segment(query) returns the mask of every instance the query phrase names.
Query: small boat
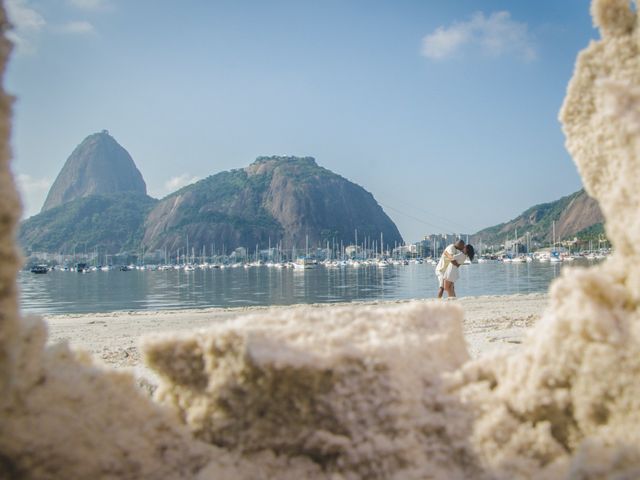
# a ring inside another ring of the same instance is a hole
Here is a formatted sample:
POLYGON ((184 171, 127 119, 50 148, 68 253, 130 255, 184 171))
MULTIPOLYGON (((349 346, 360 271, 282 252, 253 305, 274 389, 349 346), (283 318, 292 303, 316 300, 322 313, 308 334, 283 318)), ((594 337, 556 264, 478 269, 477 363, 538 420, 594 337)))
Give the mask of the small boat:
POLYGON ((30 269, 31 273, 38 274, 44 274, 48 273, 48 267, 45 265, 35 265, 30 269))
POLYGON ((564 260, 563 259, 559 254, 558 252, 551 252, 551 254, 549 258, 549 261, 552 263, 560 263, 564 260))
POLYGON ((297 269, 310 269, 315 267, 315 262, 314 262, 306 257, 300 257, 302 258, 298 258, 294 264, 294 268, 297 269))

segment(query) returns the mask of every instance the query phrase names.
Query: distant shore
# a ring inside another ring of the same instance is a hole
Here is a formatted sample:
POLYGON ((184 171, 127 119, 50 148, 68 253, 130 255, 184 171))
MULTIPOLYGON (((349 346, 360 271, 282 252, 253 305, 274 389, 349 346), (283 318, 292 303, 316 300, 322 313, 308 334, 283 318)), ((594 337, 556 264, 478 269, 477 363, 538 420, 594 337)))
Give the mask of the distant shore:
MULTIPOLYGON (((158 311, 146 311, 57 315, 45 316, 49 331, 49 344, 67 341, 74 348, 89 351, 98 362, 114 368, 133 368, 137 376, 154 377, 142 363, 138 343, 144 335, 158 332, 185 331, 201 328, 245 314, 294 308, 299 306, 276 306, 272 307, 252 307, 193 309, 158 311)), ((491 351, 517 348, 530 328, 539 320, 547 304, 548 294, 528 294, 523 295, 463 297, 454 301, 464 309, 464 332, 471 356, 476 357, 491 351)), ((404 303, 408 301, 385 301, 381 302, 353 302, 365 305, 404 303)), ((335 308, 343 304, 314 304, 313 307, 324 309, 335 308)), ((440 301, 431 299, 418 301, 435 302, 440 301)))

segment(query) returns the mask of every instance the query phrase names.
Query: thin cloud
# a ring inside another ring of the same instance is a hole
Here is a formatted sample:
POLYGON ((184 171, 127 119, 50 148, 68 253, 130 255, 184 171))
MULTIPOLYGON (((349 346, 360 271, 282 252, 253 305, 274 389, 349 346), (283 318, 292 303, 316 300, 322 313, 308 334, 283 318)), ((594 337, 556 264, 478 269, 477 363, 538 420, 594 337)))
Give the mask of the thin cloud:
POLYGON ((48 178, 36 178, 26 174, 16 174, 16 184, 24 205, 24 216, 27 217, 34 215, 40 211, 40 207, 44 202, 45 198, 52 183, 52 180, 48 178))
POLYGON ((537 56, 535 43, 529 31, 526 23, 514 21, 508 11, 501 11, 492 13, 488 16, 481 12, 473 14, 470 20, 465 22, 456 22, 447 27, 441 26, 422 39, 422 55, 433 60, 442 60, 458 54, 467 47, 479 48, 484 54, 493 57, 499 57, 505 55, 513 55, 525 61, 533 61, 537 56))
POLYGON ((107 0, 68 0, 68 3, 72 6, 83 10, 96 11, 103 10, 107 10, 111 8, 112 4, 107 0))
POLYGON ((63 34, 80 35, 92 34, 95 33, 95 28, 90 22, 86 21, 73 21, 59 26, 55 28, 55 32, 63 34))
POLYGON ((458 24, 449 28, 439 27, 434 32, 423 39, 423 45, 422 52, 424 56, 433 59, 441 59, 450 56, 456 52, 459 48, 470 40, 470 32, 468 27, 458 24))
POLYGON ((187 173, 183 173, 183 174, 173 177, 168 180, 164 183, 164 188, 166 193, 170 193, 175 191, 187 185, 197 182, 200 178, 196 176, 192 176, 187 173))
POLYGON ((25 30, 39 30, 43 28, 46 22, 41 14, 31 7, 28 4, 26 0, 8 0, 6 4, 7 8, 7 12, 10 20, 16 29, 25 30))
POLYGON ((7 0, 6 5, 8 18, 13 26, 13 28, 7 35, 16 47, 17 53, 29 54, 35 52, 34 38, 46 25, 45 19, 38 11, 28 4, 27 0, 7 0))

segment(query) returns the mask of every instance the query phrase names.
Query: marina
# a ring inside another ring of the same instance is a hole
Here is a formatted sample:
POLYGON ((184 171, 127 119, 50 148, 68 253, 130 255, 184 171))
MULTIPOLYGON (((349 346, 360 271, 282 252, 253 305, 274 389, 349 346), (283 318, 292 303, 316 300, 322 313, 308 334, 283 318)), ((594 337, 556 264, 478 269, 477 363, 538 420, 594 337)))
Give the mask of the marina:
MULTIPOLYGON (((253 263, 225 265, 202 264, 198 265, 149 266, 84 270, 82 274, 73 269, 68 271, 54 270, 45 275, 35 275, 27 271, 20 272, 18 280, 21 294, 21 308, 26 313, 53 314, 68 314, 96 312, 185 309, 351 302, 356 301, 385 301, 436 297, 437 284, 433 265, 426 261, 372 260, 306 264, 301 268, 293 268, 291 264, 271 263, 253 263)), ((557 277, 565 266, 589 266, 598 262, 594 255, 592 261, 584 257, 558 263, 535 261, 520 263, 484 260, 460 268, 459 296, 507 295, 546 292, 551 281, 557 277)))

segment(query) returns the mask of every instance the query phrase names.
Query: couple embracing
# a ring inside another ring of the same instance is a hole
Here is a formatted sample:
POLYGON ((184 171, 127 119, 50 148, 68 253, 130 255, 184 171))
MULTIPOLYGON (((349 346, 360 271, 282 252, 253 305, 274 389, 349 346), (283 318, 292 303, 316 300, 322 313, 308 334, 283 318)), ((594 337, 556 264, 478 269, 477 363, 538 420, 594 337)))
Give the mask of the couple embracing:
POLYGON ((459 267, 465 263, 467 258, 472 261, 475 254, 474 248, 470 245, 466 245, 464 241, 458 240, 457 242, 448 246, 444 251, 436 267, 436 274, 439 285, 438 298, 442 298, 445 291, 450 299, 456 297, 454 284, 459 277, 459 267))

